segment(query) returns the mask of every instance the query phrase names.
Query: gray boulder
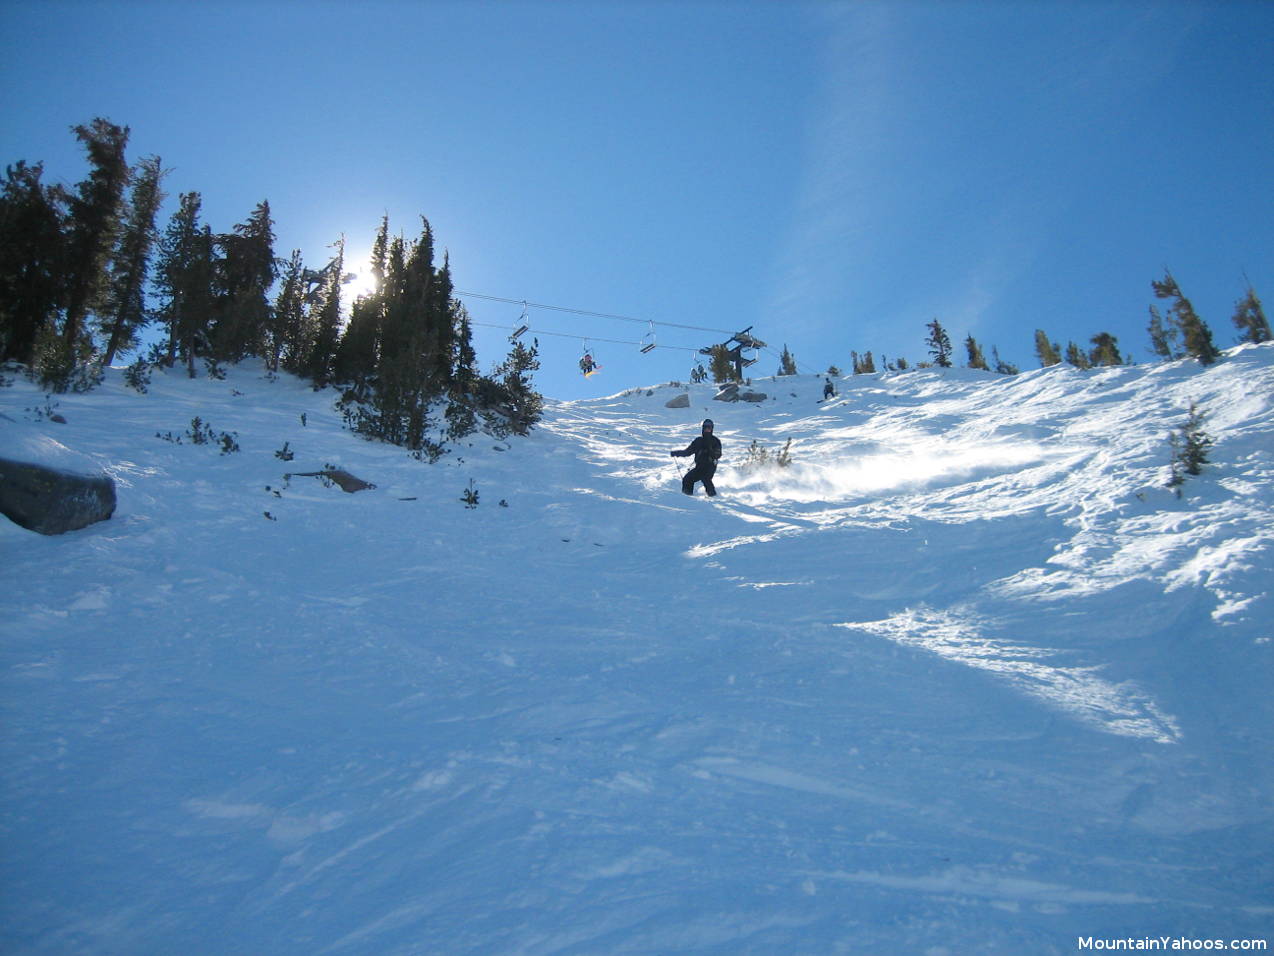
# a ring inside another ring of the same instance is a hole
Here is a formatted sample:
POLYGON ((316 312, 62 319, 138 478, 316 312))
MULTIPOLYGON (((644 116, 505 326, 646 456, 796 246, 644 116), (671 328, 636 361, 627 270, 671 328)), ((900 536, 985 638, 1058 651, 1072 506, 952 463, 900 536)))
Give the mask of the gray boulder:
POLYGON ((666 403, 666 407, 671 409, 690 408, 690 397, 688 393, 684 393, 674 397, 666 403))
POLYGON ((767 394, 753 391, 749 389, 741 390, 739 383, 726 383, 719 387, 718 393, 714 396, 714 400, 733 403, 740 401, 755 403, 759 403, 767 400, 767 394))
POLYGON ((55 535, 78 529, 111 517, 116 507, 115 482, 105 474, 84 474, 55 467, 0 457, 0 512, 22 527, 45 535, 55 535))

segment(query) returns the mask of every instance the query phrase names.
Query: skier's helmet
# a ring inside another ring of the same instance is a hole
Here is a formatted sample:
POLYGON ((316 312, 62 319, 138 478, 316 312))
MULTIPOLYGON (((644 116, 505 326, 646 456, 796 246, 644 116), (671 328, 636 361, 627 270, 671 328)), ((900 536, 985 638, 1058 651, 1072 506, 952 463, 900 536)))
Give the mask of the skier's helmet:
POLYGON ((712 432, 714 428, 714 422, 710 419, 704 419, 702 426, 702 430, 705 432, 712 432))

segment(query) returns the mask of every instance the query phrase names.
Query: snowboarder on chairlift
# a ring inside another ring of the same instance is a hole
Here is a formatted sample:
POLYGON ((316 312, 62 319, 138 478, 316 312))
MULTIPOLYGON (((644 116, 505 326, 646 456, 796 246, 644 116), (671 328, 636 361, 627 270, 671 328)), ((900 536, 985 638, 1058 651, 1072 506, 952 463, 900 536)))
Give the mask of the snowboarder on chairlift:
POLYGON ((712 479, 722 452, 721 441, 713 435, 714 425, 711 419, 705 419, 702 425, 702 433, 684 450, 670 452, 671 457, 694 457, 695 467, 685 474, 682 481, 682 491, 687 495, 693 495, 695 482, 702 482, 707 496, 716 496, 716 490, 712 479))

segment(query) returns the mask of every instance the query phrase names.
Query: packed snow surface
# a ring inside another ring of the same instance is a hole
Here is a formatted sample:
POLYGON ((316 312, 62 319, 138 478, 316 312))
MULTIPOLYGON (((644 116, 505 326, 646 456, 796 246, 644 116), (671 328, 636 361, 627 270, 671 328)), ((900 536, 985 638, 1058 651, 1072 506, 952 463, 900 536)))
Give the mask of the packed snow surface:
POLYGON ((115 518, 63 537, 41 537, 0 519, 0 950, 7 954, 161 954, 1074 953, 1081 938, 1164 937, 1221 940, 1274 937, 1274 728, 1271 686, 1274 622, 1274 346, 1236 348, 1210 369, 1187 362, 1083 372, 1059 367, 1008 377, 957 370, 847 377, 824 403, 821 376, 757 381, 763 404, 717 404, 710 386, 690 387, 691 408, 667 410, 674 385, 548 407, 530 438, 470 437, 434 466, 344 430, 332 393, 243 364, 222 380, 156 373, 146 395, 126 387, 117 369, 97 391, 46 398, 23 378, 0 390, 0 452, 34 448, 101 468, 118 482, 115 518), (716 500, 681 495, 675 458, 711 416, 725 449, 716 500), (1177 495, 1166 489, 1170 443, 1193 401, 1208 415, 1212 462, 1177 495), (284 474, 342 468, 376 487, 351 494, 320 478, 284 474), (752 441, 776 454, 790 437, 790 467, 745 468, 752 441), (240 451, 189 439, 193 417, 240 451))

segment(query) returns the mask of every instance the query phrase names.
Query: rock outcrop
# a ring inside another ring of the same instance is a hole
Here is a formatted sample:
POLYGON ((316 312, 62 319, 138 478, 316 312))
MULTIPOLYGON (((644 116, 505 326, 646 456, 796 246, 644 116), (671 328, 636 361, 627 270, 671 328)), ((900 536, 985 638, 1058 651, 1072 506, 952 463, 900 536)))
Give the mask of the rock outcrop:
POLYGON ((727 383, 720 386, 718 393, 714 396, 714 400, 728 402, 743 401, 753 403, 759 403, 767 400, 768 394, 746 390, 741 390, 738 383, 727 383))
POLYGON ((116 507, 115 482, 105 474, 85 474, 40 464, 0 457, 0 512, 22 527, 45 535, 54 535, 76 530, 111 517, 116 507))

